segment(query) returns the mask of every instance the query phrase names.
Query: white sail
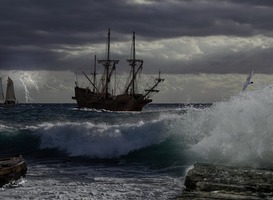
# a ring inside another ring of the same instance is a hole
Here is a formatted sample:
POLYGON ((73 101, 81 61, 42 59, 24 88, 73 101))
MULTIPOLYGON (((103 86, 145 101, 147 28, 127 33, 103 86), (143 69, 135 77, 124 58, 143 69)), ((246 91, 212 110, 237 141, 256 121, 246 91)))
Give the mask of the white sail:
POLYGON ((2 83, 2 78, 0 78, 0 103, 4 103, 4 95, 2 83))
POLYGON ((13 82, 11 78, 9 76, 8 78, 7 86, 6 95, 6 100, 7 104, 9 102, 15 102, 16 100, 14 89, 13 82))

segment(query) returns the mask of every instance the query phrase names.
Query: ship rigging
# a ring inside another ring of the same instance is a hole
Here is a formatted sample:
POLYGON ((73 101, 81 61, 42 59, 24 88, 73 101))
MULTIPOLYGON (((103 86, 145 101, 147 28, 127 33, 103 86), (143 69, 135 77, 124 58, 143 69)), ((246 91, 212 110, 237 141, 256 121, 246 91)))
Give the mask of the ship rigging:
POLYGON ((83 71, 83 73, 92 86, 93 88, 92 90, 88 88, 79 87, 77 81, 75 88, 75 95, 72 99, 76 100, 79 107, 83 107, 97 109, 103 109, 113 111, 141 111, 144 106, 152 101, 149 94, 160 92, 156 88, 160 82, 165 81, 160 76, 160 71, 159 76, 155 78, 155 82, 152 87, 145 89, 143 93, 138 93, 137 88, 137 83, 136 78, 140 73, 143 67, 143 60, 136 59, 135 44, 135 32, 133 32, 132 47, 132 58, 127 59, 128 64, 131 68, 131 71, 128 84, 125 87, 123 93, 116 95, 112 92, 110 94, 110 85, 112 78, 112 76, 116 70, 116 66, 119 62, 119 60, 110 59, 110 29, 108 30, 107 45, 107 53, 105 59, 96 61, 96 55, 95 58, 95 62, 93 76, 93 81, 83 71), (97 81, 96 63, 100 64, 104 67, 104 71, 99 81, 97 81))

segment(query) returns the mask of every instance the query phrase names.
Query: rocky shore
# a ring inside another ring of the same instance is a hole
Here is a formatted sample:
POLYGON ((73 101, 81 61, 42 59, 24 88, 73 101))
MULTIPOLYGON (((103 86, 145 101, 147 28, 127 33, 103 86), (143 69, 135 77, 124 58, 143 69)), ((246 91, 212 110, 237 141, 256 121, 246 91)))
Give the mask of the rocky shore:
POLYGON ((243 168, 224 166, 220 165, 206 164, 197 163, 187 174, 184 185, 185 187, 181 196, 176 199, 181 200, 189 200, 212 199, 210 200, 219 199, 228 199, 232 200, 243 199, 253 200, 268 199, 273 199, 273 170, 263 169, 243 168))

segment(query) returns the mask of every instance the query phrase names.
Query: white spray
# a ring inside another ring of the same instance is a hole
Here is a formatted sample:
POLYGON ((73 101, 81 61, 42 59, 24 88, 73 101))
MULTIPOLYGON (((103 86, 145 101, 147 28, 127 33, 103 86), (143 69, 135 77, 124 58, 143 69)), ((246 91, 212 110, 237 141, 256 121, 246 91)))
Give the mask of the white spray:
POLYGON ((200 157, 198 161, 222 163, 231 165, 235 165, 255 167, 272 167, 273 163, 272 159, 273 153, 273 130, 272 126, 273 122, 273 87, 269 86, 262 89, 244 93, 233 97, 228 101, 216 103, 212 107, 202 110, 197 111, 195 110, 190 111, 186 114, 184 119, 181 123, 183 134, 191 144, 189 151, 200 157))

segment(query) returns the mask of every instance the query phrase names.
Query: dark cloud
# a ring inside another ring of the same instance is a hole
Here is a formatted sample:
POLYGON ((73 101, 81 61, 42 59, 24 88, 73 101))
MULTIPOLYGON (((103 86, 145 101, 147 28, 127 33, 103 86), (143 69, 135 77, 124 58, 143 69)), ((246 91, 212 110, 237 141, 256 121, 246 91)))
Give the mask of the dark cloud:
MULTIPOLYGON (((91 62, 94 51, 89 53, 84 52, 80 55, 72 56, 67 56, 67 51, 85 45, 96 45, 106 42, 107 27, 112 29, 112 41, 117 42, 128 41, 131 31, 136 31, 139 40, 152 42, 160 40, 185 36, 196 37, 217 36, 222 35, 229 36, 248 37, 257 35, 272 36, 273 24, 273 1, 269 0, 222 0, 209 0, 205 1, 191 0, 151 1, 143 4, 128 0, 11 0, 0 0, 0 69, 25 70, 43 69, 48 70, 74 70, 79 69, 91 62)), ((218 73, 238 72, 243 72, 243 68, 236 70, 226 60, 237 60, 239 64, 246 65, 251 61, 255 62, 266 59, 270 63, 269 49, 259 51, 255 49, 251 52, 246 52, 223 55, 218 55, 222 60, 214 62, 215 56, 203 56, 191 62, 183 62, 172 60, 161 60, 157 63, 163 63, 167 66, 164 70, 170 73, 197 73, 201 72, 218 73)), ((126 58, 128 53, 123 52, 118 54, 119 58, 126 58)), ((271 69, 265 68, 261 72, 272 73, 271 69)), ((150 65, 154 64, 152 59, 147 58, 150 65)), ((157 59, 162 59, 159 55, 157 59)))

